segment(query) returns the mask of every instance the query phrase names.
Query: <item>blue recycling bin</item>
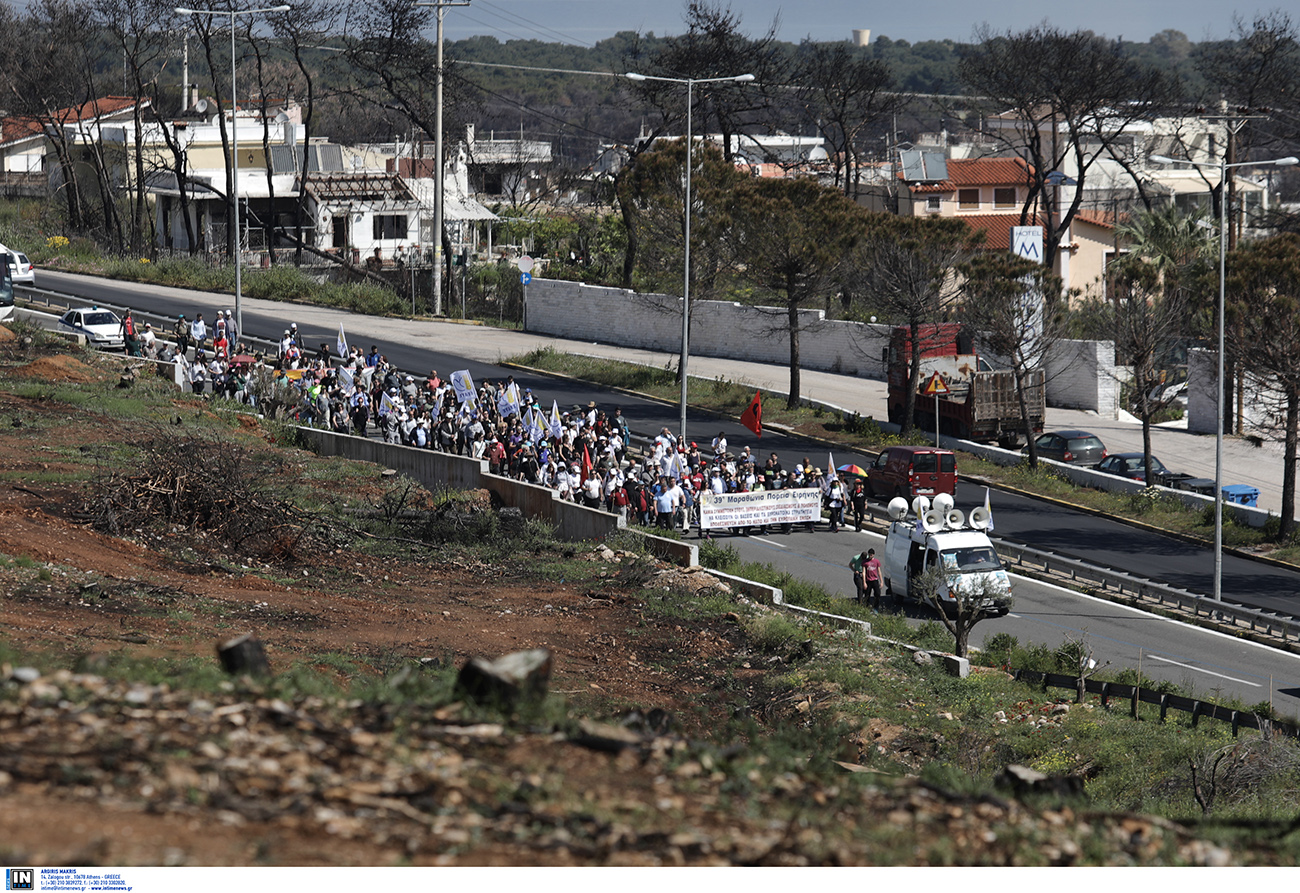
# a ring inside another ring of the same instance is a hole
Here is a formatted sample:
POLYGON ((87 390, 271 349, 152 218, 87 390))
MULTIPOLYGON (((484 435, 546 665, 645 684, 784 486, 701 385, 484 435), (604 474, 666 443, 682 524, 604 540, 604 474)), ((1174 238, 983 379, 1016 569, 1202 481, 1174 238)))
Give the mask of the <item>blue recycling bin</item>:
POLYGON ((1250 507, 1257 507, 1259 492, 1257 488, 1245 485, 1224 485, 1222 489, 1223 497, 1225 501, 1250 507))

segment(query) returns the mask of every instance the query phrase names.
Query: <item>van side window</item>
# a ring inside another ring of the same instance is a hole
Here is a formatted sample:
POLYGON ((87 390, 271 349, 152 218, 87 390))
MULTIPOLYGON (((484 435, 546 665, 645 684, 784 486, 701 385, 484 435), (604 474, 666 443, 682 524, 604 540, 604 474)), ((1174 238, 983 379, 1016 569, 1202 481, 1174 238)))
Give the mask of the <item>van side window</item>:
POLYGON ((890 457, 890 451, 887 450, 880 453, 875 463, 875 467, 882 469, 887 465, 890 457))
POLYGON ((940 469, 941 473, 955 473, 955 454, 940 454, 940 469))
POLYGON ((933 453, 919 453, 914 455, 913 460, 913 470, 917 473, 935 473, 937 470, 937 456, 933 453))

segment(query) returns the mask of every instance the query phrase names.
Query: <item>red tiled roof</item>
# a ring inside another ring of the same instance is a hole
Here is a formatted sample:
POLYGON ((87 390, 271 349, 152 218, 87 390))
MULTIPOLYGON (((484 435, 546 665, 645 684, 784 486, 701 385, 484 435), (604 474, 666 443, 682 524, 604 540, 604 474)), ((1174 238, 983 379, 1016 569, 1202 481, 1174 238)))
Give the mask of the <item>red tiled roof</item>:
POLYGON ((936 183, 916 184, 910 187, 913 193, 951 192, 963 186, 990 186, 1023 185, 1029 181, 1030 168, 1021 158, 986 158, 982 159, 950 159, 947 163, 948 179, 936 183))
MULTIPOLYGON (((1021 224, 1020 214, 1016 214, 964 215, 958 218, 965 222, 975 231, 983 230, 985 234, 984 249, 1006 251, 1011 248, 1010 229, 1021 224)), ((1045 225, 1043 220, 1028 219, 1027 225, 1045 225)))
MULTIPOLYGON (((105 96, 87 102, 79 106, 60 109, 54 113, 53 120, 64 125, 94 120, 100 117, 114 114, 132 108, 137 101, 135 97, 117 96, 105 96)), ((0 143, 8 143, 44 133, 45 122, 35 117, 9 117, 0 122, 0 143)), ((151 101, 147 98, 140 101, 147 105, 151 101)))
POLYGON ((1073 216, 1075 220, 1108 229, 1114 228, 1116 221, 1116 216, 1113 212, 1101 210, 1086 210, 1082 209, 1073 216))

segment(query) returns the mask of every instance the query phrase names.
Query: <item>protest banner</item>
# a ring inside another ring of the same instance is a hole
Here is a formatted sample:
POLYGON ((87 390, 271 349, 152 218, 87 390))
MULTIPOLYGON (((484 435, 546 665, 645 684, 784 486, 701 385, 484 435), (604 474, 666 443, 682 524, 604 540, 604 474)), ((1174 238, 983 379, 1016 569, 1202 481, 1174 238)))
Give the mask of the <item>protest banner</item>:
POLYGON ((820 520, 822 493, 816 489, 783 489, 745 493, 716 494, 708 491, 701 494, 700 501, 701 526, 704 530, 792 523, 803 523, 820 520))

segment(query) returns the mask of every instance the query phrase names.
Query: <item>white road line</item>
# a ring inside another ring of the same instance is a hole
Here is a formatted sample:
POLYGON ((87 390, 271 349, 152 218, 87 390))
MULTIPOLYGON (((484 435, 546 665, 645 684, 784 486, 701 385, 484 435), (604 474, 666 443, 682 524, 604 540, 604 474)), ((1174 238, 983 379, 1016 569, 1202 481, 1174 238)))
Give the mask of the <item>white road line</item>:
POLYGON ((1152 654, 1146 654, 1148 658, 1160 661, 1227 680, 1256 687, 1262 687, 1261 684, 1215 672, 1160 656, 1152 654))
POLYGON ((761 537, 751 537, 751 539, 762 542, 785 549, 789 548, 789 544, 783 544, 761 537))

